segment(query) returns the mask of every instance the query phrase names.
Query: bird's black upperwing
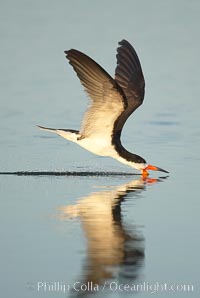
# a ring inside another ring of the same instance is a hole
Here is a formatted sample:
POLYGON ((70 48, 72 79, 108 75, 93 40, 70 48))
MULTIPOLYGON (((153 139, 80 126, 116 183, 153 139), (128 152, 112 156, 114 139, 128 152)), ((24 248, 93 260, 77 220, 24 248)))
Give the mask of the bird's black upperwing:
POLYGON ((119 44, 120 45, 117 49, 117 66, 115 72, 115 79, 117 83, 122 89, 127 99, 127 107, 125 111, 121 115, 115 125, 115 131, 121 131, 125 122, 130 115, 142 104, 144 98, 144 94, 145 84, 144 77, 142 71, 140 62, 136 52, 130 43, 126 40, 122 40, 119 44))
POLYGON ((108 139, 110 139, 113 131, 114 124, 123 111, 127 108, 127 100, 122 89, 117 83, 102 67, 89 57, 83 53, 74 49, 68 50, 70 51, 65 51, 66 57, 69 61, 69 62, 73 67, 86 91, 92 101, 90 107, 85 113, 80 132, 83 137, 95 135, 95 138, 102 139, 100 138, 106 139, 106 135, 108 139))
POLYGON ((121 94, 122 99, 120 100, 126 101, 123 92, 114 79, 97 63, 87 55, 75 49, 70 49, 72 50, 65 51, 66 57, 74 69, 81 82, 89 96, 92 101, 99 101, 103 102, 109 99, 105 96, 110 94, 113 90, 117 93, 121 94))

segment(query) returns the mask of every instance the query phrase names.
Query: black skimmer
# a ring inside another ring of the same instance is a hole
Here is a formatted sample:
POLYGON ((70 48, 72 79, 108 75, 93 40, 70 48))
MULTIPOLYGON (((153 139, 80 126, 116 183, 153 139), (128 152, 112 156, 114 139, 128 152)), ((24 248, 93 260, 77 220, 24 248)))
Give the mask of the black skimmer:
POLYGON ((167 173, 168 172, 158 167, 148 164, 145 159, 133 153, 128 152, 122 145, 120 140, 122 129, 128 117, 142 104, 144 97, 145 82, 139 59, 132 45, 127 40, 121 40, 117 49, 117 63, 114 80, 102 67, 89 57, 80 51, 73 49, 64 52, 66 56, 80 80, 91 101, 91 104, 85 114, 83 120, 80 131, 69 129, 57 129, 38 126, 41 129, 50 131, 59 135, 66 139, 76 143, 82 147, 95 154, 102 156, 108 156, 113 158, 122 163, 141 171, 143 176, 147 176, 149 170, 161 171, 167 173))

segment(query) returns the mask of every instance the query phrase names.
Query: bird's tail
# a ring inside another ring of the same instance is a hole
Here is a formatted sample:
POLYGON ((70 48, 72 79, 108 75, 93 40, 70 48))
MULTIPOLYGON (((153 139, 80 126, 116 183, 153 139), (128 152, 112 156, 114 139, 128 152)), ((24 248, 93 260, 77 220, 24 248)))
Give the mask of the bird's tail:
POLYGON ((44 127, 39 125, 37 125, 38 128, 42 130, 51 131, 49 132, 57 133, 57 129, 44 127))
POLYGON ((58 134, 59 135, 66 139, 71 141, 76 142, 78 137, 80 137, 79 131, 70 129, 61 129, 49 128, 38 125, 37 126, 39 129, 47 131, 58 134))

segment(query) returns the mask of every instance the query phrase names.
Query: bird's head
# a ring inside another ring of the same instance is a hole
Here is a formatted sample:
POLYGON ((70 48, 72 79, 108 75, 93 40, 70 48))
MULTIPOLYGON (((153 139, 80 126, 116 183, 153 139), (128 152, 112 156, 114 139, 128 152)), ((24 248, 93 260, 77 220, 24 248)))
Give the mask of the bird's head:
POLYGON ((146 167, 141 170, 142 174, 143 177, 147 177, 149 175, 148 170, 160 171, 165 173, 169 173, 169 172, 161 168, 148 164, 146 167))

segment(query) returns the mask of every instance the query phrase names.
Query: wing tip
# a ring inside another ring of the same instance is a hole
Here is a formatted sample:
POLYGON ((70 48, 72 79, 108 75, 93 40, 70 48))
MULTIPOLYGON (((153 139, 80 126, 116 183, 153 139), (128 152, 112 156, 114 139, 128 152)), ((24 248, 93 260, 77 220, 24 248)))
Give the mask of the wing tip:
POLYGON ((127 44, 130 44, 126 39, 123 39, 117 43, 120 45, 127 44))
POLYGON ((130 42, 125 39, 122 39, 122 40, 118 42, 119 46, 118 48, 119 50, 123 48, 123 47, 130 50, 130 51, 134 53, 134 55, 136 55, 138 59, 139 59, 136 51, 134 47, 130 42))
POLYGON ((119 46, 118 48, 125 47, 129 48, 130 49, 134 49, 131 43, 125 39, 122 39, 122 40, 118 42, 119 46))
POLYGON ((67 59, 70 55, 71 56, 77 52, 77 50, 73 49, 69 49, 71 50, 65 50, 64 53, 66 56, 67 59))

